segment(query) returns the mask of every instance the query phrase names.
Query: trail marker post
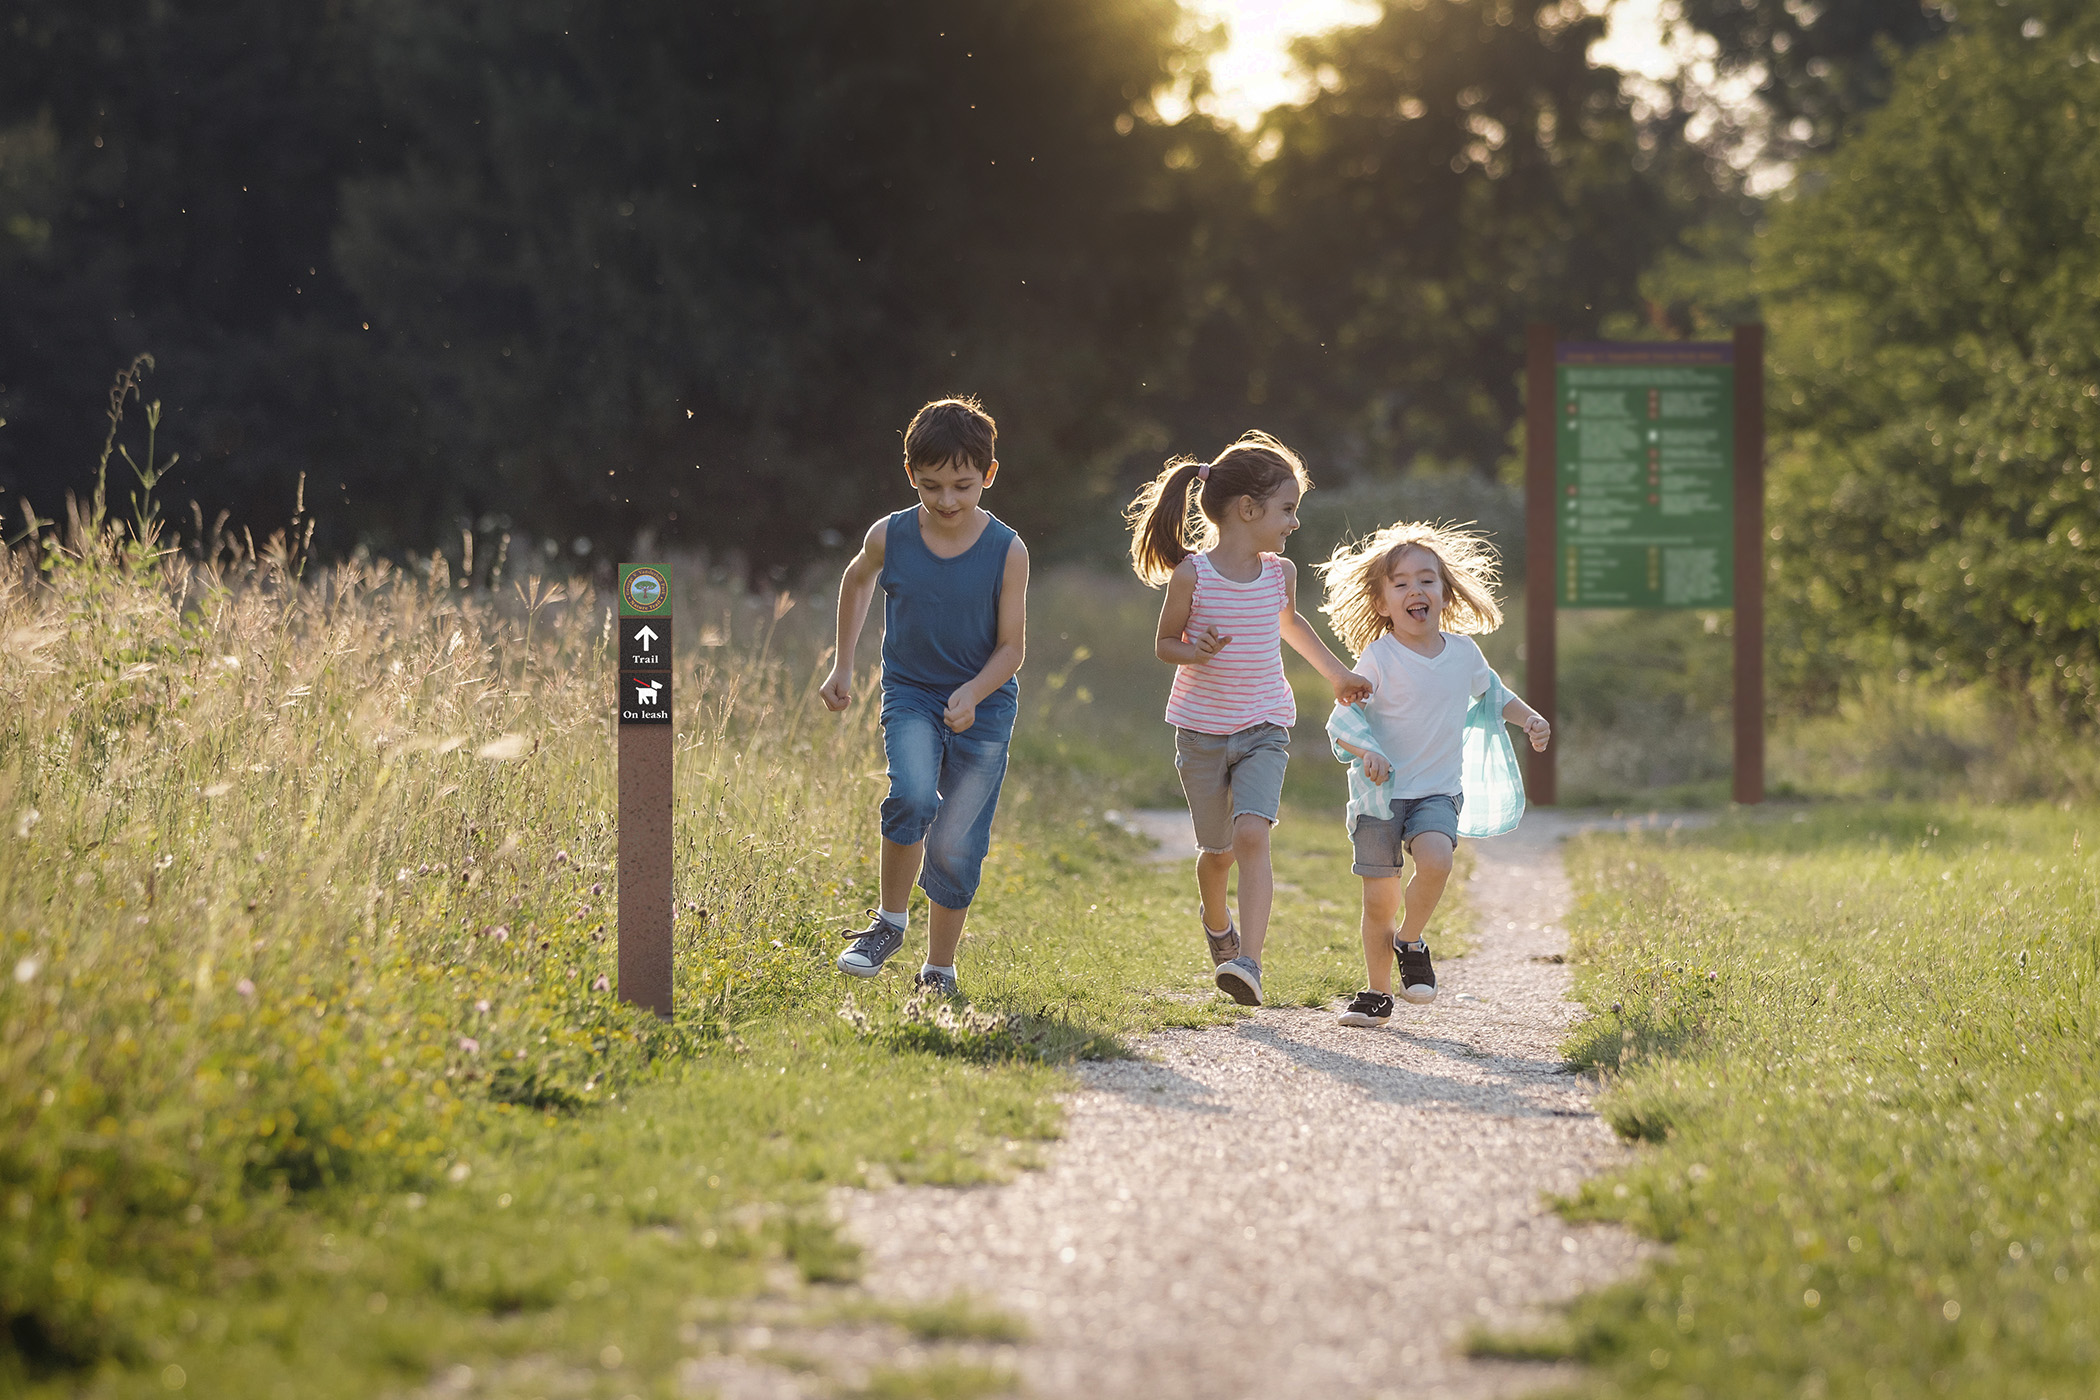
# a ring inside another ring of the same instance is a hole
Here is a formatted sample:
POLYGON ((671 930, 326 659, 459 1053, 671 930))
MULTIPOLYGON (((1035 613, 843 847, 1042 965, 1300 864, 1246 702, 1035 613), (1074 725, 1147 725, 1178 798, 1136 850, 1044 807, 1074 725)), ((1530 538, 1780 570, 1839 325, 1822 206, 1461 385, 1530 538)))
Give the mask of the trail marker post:
POLYGON ((672 621, 670 568, 664 564, 621 564, 618 568, 618 652, 616 658, 616 712, 618 721, 617 945, 619 998, 670 1018, 673 1007, 672 946, 672 621))
MULTIPOLYGON (((1763 565, 1764 514, 1763 327, 1745 324, 1730 342, 1557 343, 1553 327, 1532 326, 1526 342, 1527 700, 1555 722, 1558 607, 1734 609, 1734 800, 1754 804, 1764 798, 1763 565)), ((1551 806, 1557 799, 1553 752, 1528 755, 1527 788, 1535 802, 1551 806)))

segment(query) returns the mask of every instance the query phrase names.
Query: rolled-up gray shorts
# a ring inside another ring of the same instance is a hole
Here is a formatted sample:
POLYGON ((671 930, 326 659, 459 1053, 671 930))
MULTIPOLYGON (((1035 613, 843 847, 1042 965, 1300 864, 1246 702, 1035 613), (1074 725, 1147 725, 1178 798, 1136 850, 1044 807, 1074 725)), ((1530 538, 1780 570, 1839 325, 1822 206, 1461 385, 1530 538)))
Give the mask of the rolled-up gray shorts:
POLYGON ((1280 725, 1264 722, 1228 735, 1212 735, 1181 728, 1176 729, 1176 765, 1194 823, 1198 850, 1213 853, 1229 852, 1233 846, 1232 832, 1236 818, 1244 813, 1260 816, 1273 825, 1277 821, 1289 753, 1289 731, 1280 725))
POLYGON ((1354 852, 1353 873, 1365 878, 1394 878, 1403 874, 1403 854, 1418 835, 1434 831, 1447 836, 1455 847, 1458 841, 1458 816, 1464 796, 1442 794, 1392 800, 1387 818, 1359 817, 1352 833, 1354 852))

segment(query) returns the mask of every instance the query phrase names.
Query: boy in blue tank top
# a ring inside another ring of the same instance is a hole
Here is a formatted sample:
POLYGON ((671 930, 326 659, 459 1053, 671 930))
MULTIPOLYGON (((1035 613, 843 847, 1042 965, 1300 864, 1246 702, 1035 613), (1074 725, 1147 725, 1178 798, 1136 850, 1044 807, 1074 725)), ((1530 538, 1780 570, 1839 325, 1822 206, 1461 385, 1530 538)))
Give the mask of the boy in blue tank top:
POLYGON ((905 467, 920 503, 874 522, 843 576, 838 603, 835 663, 820 692, 828 708, 842 712, 852 701, 855 647, 877 584, 885 595, 881 715, 890 792, 881 805, 880 905, 867 928, 844 931, 853 942, 837 961, 841 972, 873 978, 905 942, 910 887, 915 879, 929 898, 928 955, 914 983, 948 996, 957 994, 956 953, 986 852, 1017 708, 1017 672, 1023 662, 1028 555, 1016 533, 978 505, 997 473, 995 422, 973 398, 947 398, 927 404, 915 415, 905 434, 905 467))

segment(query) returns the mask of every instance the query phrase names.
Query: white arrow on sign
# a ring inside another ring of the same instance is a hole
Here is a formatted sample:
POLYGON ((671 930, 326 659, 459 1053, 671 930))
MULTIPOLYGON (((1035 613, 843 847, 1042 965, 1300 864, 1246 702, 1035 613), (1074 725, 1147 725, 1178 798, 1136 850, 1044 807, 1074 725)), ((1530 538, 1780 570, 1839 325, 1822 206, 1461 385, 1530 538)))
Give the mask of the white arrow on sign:
POLYGON ((657 635, 646 624, 635 633, 635 639, 643 650, 653 652, 657 635))

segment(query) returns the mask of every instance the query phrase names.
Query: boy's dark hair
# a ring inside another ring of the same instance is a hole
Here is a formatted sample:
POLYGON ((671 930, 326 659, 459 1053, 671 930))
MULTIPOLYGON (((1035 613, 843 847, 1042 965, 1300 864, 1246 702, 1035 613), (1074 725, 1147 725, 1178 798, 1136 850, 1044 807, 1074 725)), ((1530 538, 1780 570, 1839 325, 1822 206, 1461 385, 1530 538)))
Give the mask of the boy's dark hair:
POLYGON ((908 469, 933 468, 952 462, 961 462, 984 474, 994 460, 997 431, 995 422, 974 396, 945 397, 928 403, 915 414, 905 433, 905 463, 908 469))

